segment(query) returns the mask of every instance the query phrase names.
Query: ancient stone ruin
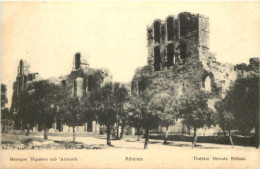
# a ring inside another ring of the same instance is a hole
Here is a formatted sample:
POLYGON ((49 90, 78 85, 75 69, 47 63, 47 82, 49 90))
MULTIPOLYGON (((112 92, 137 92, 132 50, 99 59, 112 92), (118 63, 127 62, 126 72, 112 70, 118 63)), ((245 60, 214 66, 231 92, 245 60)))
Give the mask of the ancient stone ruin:
MULTIPOLYGON (((177 101, 182 97, 190 97, 195 91, 203 91, 209 94, 208 106, 214 110, 214 103, 224 97, 230 86, 238 78, 245 77, 246 72, 250 70, 251 74, 257 71, 254 64, 259 64, 259 58, 250 59, 250 65, 245 67, 245 64, 236 66, 229 64, 224 64, 217 61, 213 53, 210 52, 209 37, 210 32, 209 25, 209 18, 199 14, 193 14, 186 12, 182 12, 175 16, 171 15, 164 19, 166 20, 155 19, 151 25, 147 27, 147 44, 148 52, 147 65, 137 69, 131 83, 131 90, 134 95, 143 90, 149 90, 156 89, 157 92, 162 92, 171 89, 171 94, 177 101), (150 79, 149 84, 145 84, 142 74, 147 76, 146 77, 150 79)), ((171 127, 170 131, 175 132, 190 133, 184 125, 183 126, 180 121, 176 125, 171 127)), ((212 128, 212 133, 216 132, 217 128, 212 128)), ((205 135, 204 129, 202 129, 203 134, 205 135)))

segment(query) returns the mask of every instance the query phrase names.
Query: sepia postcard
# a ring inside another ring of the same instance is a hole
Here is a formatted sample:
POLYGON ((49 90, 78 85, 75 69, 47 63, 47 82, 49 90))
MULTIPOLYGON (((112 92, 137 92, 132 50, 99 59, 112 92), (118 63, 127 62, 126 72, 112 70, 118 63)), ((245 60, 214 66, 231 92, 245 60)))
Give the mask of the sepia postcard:
POLYGON ((260 17, 259 2, 229 2, 131 1, 55 1, 1 1, 1 168, 6 169, 26 168, 43 169, 130 168, 175 168, 256 169, 260 168, 259 135, 259 93, 260 17))

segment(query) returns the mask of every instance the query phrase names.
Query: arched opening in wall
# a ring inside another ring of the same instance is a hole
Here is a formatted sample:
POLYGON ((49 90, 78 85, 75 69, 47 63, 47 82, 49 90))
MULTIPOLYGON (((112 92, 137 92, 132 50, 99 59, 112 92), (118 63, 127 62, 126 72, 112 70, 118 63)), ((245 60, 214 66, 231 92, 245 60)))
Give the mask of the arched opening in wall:
POLYGON ((145 89, 146 91, 146 85, 145 80, 141 80, 138 84, 138 89, 139 93, 144 91, 145 89))
POLYGON ((62 86, 65 87, 66 85, 66 81, 64 80, 62 80, 62 86))
POLYGON ((183 59, 187 57, 187 49, 186 42, 185 41, 181 41, 180 44, 180 58, 183 59))
POLYGON ((75 58, 75 69, 79 69, 80 67, 81 62, 80 57, 80 53, 76 53, 75 58))
POLYGON ((211 92, 211 80, 210 76, 207 76, 205 79, 204 86, 205 86, 204 90, 205 88, 205 92, 211 92))
POLYGON ((165 27, 166 26, 162 25, 161 32, 162 41, 164 42, 165 40, 166 32, 165 27))
POLYGON ((169 44, 167 47, 167 67, 170 68, 168 67, 173 66, 173 63, 174 59, 173 61, 174 53, 174 49, 173 44, 169 44))
POLYGON ((93 78, 91 74, 89 77, 88 75, 88 91, 92 91, 92 88, 93 78))
POLYGON ((160 43, 160 22, 158 21, 157 20, 154 24, 154 37, 155 43, 160 43))
POLYGON ((77 83, 75 78, 74 83, 74 87, 73 96, 75 97, 77 94, 77 83))
POLYGON ((19 65, 20 70, 19 71, 20 75, 23 74, 23 62, 24 61, 20 60, 20 67, 19 65))
POLYGON ((158 46, 154 48, 154 69, 155 71, 159 71, 160 69, 161 58, 160 53, 160 49, 158 46))
POLYGON ((186 36, 187 35, 187 31, 189 24, 189 19, 187 15, 183 13, 182 13, 180 14, 179 15, 180 30, 180 36, 186 36))
POLYGON ((173 40, 173 19, 174 18, 170 17, 167 19, 167 37, 168 41, 171 40, 173 40))

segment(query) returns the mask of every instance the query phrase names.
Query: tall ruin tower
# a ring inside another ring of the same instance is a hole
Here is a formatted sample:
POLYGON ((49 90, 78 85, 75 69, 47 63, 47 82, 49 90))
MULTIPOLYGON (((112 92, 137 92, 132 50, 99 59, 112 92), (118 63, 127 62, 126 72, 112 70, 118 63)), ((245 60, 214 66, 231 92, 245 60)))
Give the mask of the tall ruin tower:
POLYGON ((194 15, 186 12, 181 12, 177 17, 173 16, 169 16, 163 21, 158 19, 154 20, 153 24, 147 28, 148 54, 148 64, 154 67, 154 71, 158 71, 164 69, 169 69, 177 64, 185 64, 187 58, 198 58, 202 55, 206 56, 210 55, 209 48, 209 19, 199 14, 194 15))

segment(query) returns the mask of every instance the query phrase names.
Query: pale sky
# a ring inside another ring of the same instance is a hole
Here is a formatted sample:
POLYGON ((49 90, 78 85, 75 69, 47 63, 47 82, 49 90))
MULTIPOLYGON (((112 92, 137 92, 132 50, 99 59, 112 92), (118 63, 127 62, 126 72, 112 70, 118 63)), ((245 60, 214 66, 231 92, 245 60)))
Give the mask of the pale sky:
POLYGON ((259 57, 260 53, 260 29, 259 18, 259 2, 153 2, 2 2, 1 9, 1 83, 8 85, 8 91, 9 107, 11 103, 12 86, 17 74, 17 67, 20 59, 26 59, 31 65, 31 72, 37 72, 44 78, 69 74, 72 68, 73 57, 76 52, 80 52, 83 57, 86 57, 91 67, 96 68, 108 68, 111 72, 113 76, 113 80, 123 82, 130 82, 136 68, 146 65, 147 55, 146 26, 152 24, 154 19, 158 18, 163 20, 169 15, 176 15, 180 12, 184 12, 199 13, 209 17, 210 29, 210 44, 211 52, 217 53, 216 57, 218 61, 231 63, 235 64, 243 62, 248 63, 249 57, 259 57))

